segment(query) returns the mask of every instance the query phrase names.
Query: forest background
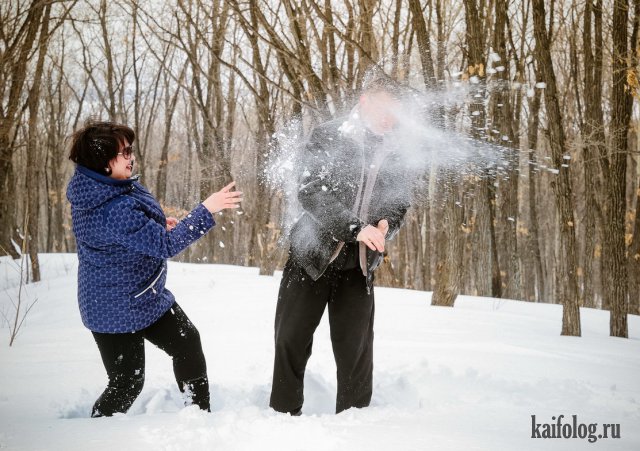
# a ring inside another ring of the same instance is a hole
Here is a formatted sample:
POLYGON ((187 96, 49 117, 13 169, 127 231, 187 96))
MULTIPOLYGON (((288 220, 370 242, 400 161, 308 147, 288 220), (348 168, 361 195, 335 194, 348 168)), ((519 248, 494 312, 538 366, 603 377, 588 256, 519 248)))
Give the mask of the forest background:
POLYGON ((316 0, 169 0, 5 0, 0 3, 0 255, 30 258, 28 281, 39 281, 38 253, 76 252, 65 189, 74 168, 68 157, 68 136, 90 117, 126 123, 136 130, 135 154, 141 181, 160 201, 167 214, 180 217, 210 193, 234 179, 245 194, 242 211, 217 216, 218 228, 176 260, 254 266, 269 275, 286 261, 285 194, 267 182, 271 154, 277 154, 295 123, 297 136, 304 136, 314 125, 344 113, 354 104, 366 73, 374 66, 422 93, 446 93, 454 86, 464 86, 468 94, 462 103, 439 106, 420 119, 454 132, 511 149, 509 165, 463 172, 431 164, 416 185, 414 201, 401 232, 387 247, 386 258, 376 278, 379 285, 433 291, 433 304, 453 306, 457 293, 564 304, 562 335, 580 335, 579 306, 611 310, 610 335, 628 337, 627 314, 640 314, 640 175, 638 129, 638 80, 640 0, 316 0))

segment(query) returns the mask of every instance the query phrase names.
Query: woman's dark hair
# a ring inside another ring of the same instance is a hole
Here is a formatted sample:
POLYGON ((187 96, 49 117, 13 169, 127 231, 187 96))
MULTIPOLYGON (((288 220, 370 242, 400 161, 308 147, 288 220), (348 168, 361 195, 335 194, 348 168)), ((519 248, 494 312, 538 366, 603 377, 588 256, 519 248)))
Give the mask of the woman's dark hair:
POLYGON ((91 120, 88 120, 83 128, 75 132, 71 137, 72 141, 69 155, 69 159, 77 164, 104 175, 109 175, 109 162, 117 156, 121 145, 125 141, 132 145, 135 139, 135 132, 128 126, 111 122, 91 120))

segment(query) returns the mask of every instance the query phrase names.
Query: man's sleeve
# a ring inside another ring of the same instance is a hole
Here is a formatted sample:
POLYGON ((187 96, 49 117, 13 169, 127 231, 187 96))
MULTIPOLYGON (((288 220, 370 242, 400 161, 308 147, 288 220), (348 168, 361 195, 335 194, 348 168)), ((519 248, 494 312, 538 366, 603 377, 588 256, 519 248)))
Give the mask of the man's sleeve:
POLYGON ((399 201, 390 210, 390 212, 386 218, 389 225, 389 229, 386 236, 386 240, 392 240, 398 232, 404 221, 404 218, 408 209, 411 205, 407 202, 399 201))
POLYGON ((326 145, 328 136, 319 129, 315 129, 305 147, 303 159, 303 173, 301 179, 301 183, 298 194, 298 198, 304 210, 329 233, 338 241, 355 242, 359 232, 366 224, 362 221, 352 212, 350 207, 343 204, 334 193, 334 187, 331 183, 329 175, 332 169, 330 152, 326 145))
POLYGON ((381 203, 378 208, 376 222, 386 218, 389 225, 389 229, 386 236, 386 240, 392 240, 398 232, 404 221, 405 216, 411 204, 411 196, 412 182, 411 174, 406 170, 399 170, 398 173, 390 187, 386 187, 386 192, 382 199, 380 199, 381 203))

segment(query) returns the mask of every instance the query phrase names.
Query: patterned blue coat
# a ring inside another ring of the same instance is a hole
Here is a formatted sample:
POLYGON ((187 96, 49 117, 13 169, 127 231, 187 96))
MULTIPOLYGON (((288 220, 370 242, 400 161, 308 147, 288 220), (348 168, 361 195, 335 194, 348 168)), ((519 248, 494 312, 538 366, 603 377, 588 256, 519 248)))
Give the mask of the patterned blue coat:
POLYGON ((170 232, 166 232, 166 218, 158 202, 136 179, 118 180, 99 174, 82 166, 77 166, 67 188, 67 196, 71 204, 73 230, 76 237, 79 263, 78 274, 78 300, 83 324, 92 331, 104 333, 129 333, 145 328, 159 319, 174 303, 174 296, 165 286, 167 271, 166 259, 179 253, 202 236, 215 225, 212 215, 201 203, 170 232))

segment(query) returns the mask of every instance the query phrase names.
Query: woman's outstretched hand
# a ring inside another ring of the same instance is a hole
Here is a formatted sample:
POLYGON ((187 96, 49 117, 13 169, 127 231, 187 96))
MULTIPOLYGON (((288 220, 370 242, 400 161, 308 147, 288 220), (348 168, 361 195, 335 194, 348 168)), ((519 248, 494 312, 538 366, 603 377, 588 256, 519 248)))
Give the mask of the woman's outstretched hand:
POLYGON ((232 182, 219 191, 211 195, 205 200, 202 203, 209 212, 216 213, 224 209, 233 208, 240 208, 239 204, 242 200, 242 192, 238 191, 229 191, 235 186, 235 182, 232 182))

